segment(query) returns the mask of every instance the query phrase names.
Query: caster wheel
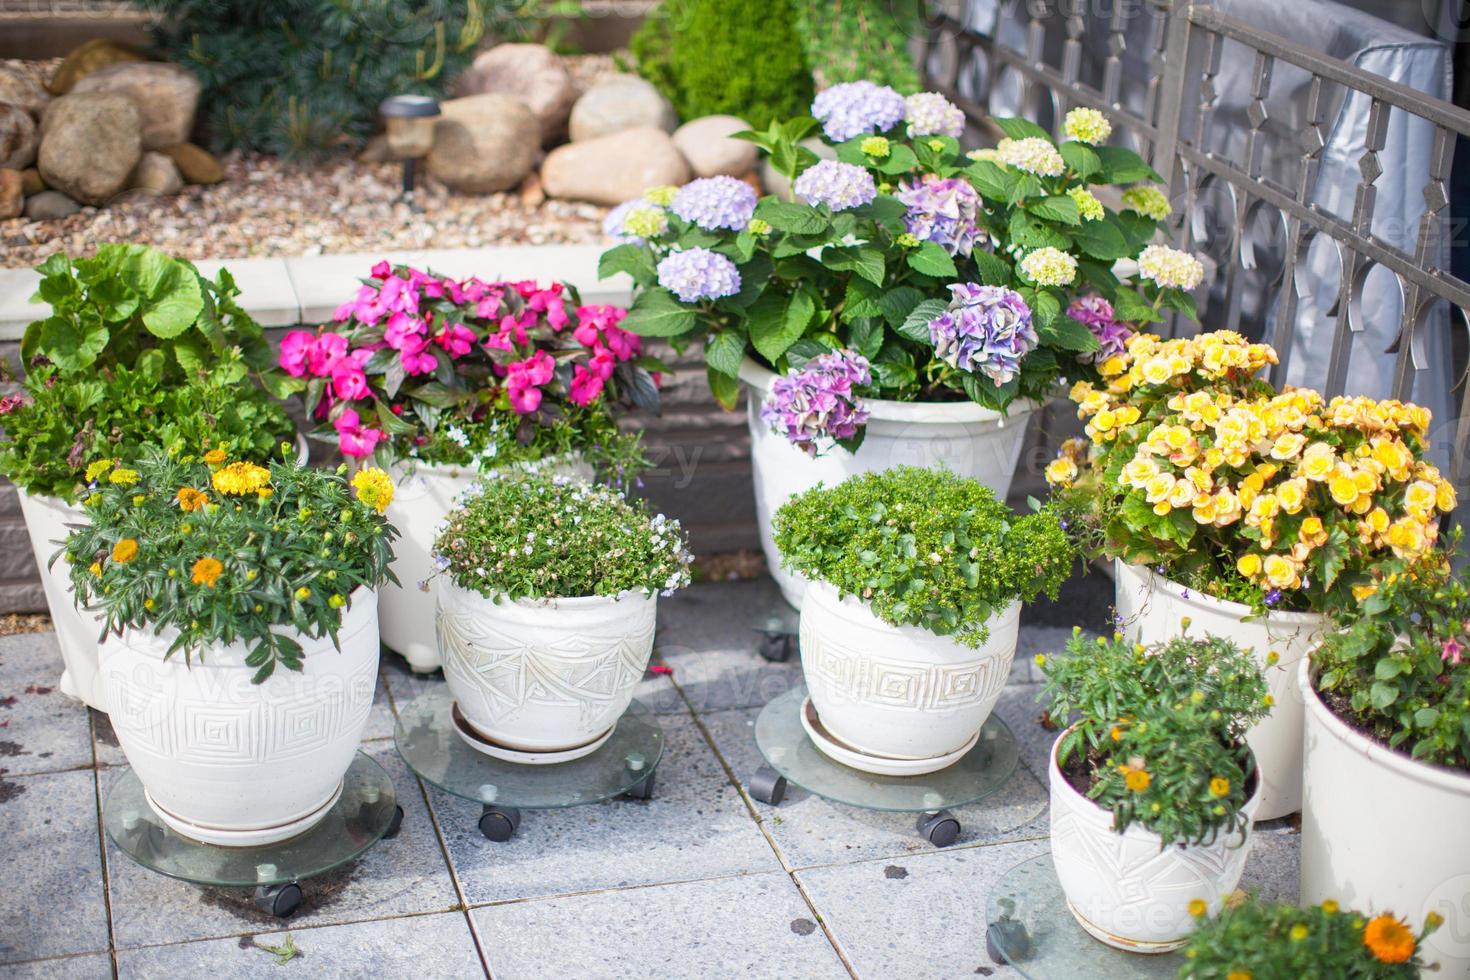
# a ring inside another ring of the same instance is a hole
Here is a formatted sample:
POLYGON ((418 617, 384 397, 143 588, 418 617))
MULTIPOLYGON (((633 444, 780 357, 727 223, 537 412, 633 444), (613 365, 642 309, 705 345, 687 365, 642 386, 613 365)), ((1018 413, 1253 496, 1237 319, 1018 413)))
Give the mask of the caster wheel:
POLYGON ((786 778, 769 767, 763 766, 754 773, 748 783, 748 790, 754 798, 773 806, 779 805, 783 799, 788 785, 786 778))
POLYGON ((655 785, 655 773, 649 773, 644 779, 623 794, 626 798, 638 800, 648 800, 653 798, 655 785))
POLYGON ((1022 923, 1011 919, 1004 918, 989 925, 986 931, 986 951, 991 960, 998 965, 1024 962, 1029 956, 1031 945, 1028 933, 1022 923))
POLYGON ((404 816, 404 811, 401 805, 395 804, 394 813, 386 831, 382 834, 384 839, 392 839, 397 837, 400 832, 404 816))
POLYGON ((507 807, 498 807, 486 805, 478 822, 479 831, 488 839, 498 843, 509 842, 521 824, 521 815, 518 809, 507 807))
POLYGON ((796 637, 790 634, 778 633, 763 633, 758 650, 760 656, 767 661, 781 663, 789 660, 796 645, 796 637))
POLYGON ((942 810, 937 812, 920 814, 916 824, 919 834, 936 847, 945 847, 954 843, 958 838, 961 828, 958 819, 948 812, 942 810))
POLYGON ((303 899, 303 893, 299 885, 293 882, 267 886, 256 886, 253 898, 255 906, 264 913, 280 918, 287 918, 299 908, 303 899))

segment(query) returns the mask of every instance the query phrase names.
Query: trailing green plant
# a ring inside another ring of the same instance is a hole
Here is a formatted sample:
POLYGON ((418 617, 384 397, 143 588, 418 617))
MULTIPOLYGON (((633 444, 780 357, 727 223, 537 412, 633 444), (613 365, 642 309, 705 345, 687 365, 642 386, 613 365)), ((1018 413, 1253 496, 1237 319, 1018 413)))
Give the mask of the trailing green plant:
POLYGON ((834 586, 840 594, 858 596, 879 618, 892 625, 913 625, 976 647, 988 637, 988 621, 1014 600, 1028 601, 1043 593, 1055 598, 1070 569, 1074 550, 1056 515, 1046 510, 1018 518, 980 482, 945 471, 907 466, 855 476, 831 488, 820 485, 782 504, 774 517, 775 539, 786 567, 834 586))
POLYGON ((28 325, 19 348, 26 371, 19 392, 0 400, 0 473, 31 493, 73 501, 83 485, 87 464, 98 457, 135 458, 148 446, 192 447, 208 442, 234 453, 261 458, 295 431, 283 408, 269 396, 284 393, 284 377, 274 368, 274 356, 261 328, 235 301, 239 291, 226 270, 215 281, 203 277, 193 265, 142 245, 103 244, 94 256, 73 261, 56 254, 37 267, 42 276, 35 298, 51 305, 51 315, 28 325))
POLYGON ((1243 811, 1255 766, 1244 737, 1249 728, 1268 714, 1273 702, 1264 678, 1250 655, 1225 638, 1179 636, 1151 647, 1127 642, 1119 635, 1089 639, 1076 629, 1063 654, 1038 654, 1035 660, 1047 678, 1039 698, 1048 702, 1048 714, 1061 725, 1072 721, 1057 746, 1057 763, 1064 773, 1076 774, 1085 782, 1084 795, 1114 815, 1114 830, 1120 833, 1135 823, 1159 835, 1163 844, 1212 842, 1219 834, 1247 831, 1250 821, 1243 811))
POLYGON ((919 4, 890 3, 886 0, 796 0, 798 33, 818 87, 866 79, 908 95, 919 90, 921 82, 914 58, 908 49, 909 39, 922 36, 925 21, 919 4))
MULTIPOLYGON (((1228 904, 1215 918, 1202 922, 1190 937, 1179 974, 1180 980, 1416 980, 1424 966, 1419 954, 1423 941, 1444 922, 1439 913, 1431 912, 1417 935, 1400 919, 1388 912, 1373 916, 1342 908, 1333 899, 1308 908, 1251 897, 1228 904)), ((1200 917, 1205 912, 1202 900, 1197 907, 1200 917)))
POLYGON ((648 511, 645 506, 608 487, 544 475, 504 476, 482 481, 447 518, 435 544, 435 565, 457 585, 496 600, 614 596, 630 591, 666 594, 689 585, 691 557, 679 522, 648 511))
POLYGON ((812 79, 798 33, 791 0, 666 0, 633 37, 630 46, 641 74, 668 97, 681 117, 686 120, 713 114, 733 114, 762 129, 773 120, 800 112, 813 95, 812 79))
POLYGON ((381 516, 393 496, 393 483, 381 469, 363 468, 348 483, 343 466, 334 471, 306 468, 295 459, 295 447, 283 442, 279 457, 264 467, 211 448, 201 454, 151 451, 135 463, 98 460, 87 473, 96 486, 83 503, 90 521, 70 532, 64 551, 79 605, 100 610, 105 633, 148 629, 171 636, 168 656, 182 652, 187 663, 213 646, 240 642, 250 647, 245 663, 257 669, 252 682, 263 683, 278 665, 301 670, 301 644, 286 631, 336 640, 343 614, 357 588, 373 589, 394 578, 388 568, 397 531, 381 516))
POLYGON ((1338 610, 1339 628, 1329 633, 1311 657, 1316 687, 1325 704, 1345 721, 1375 739, 1422 762, 1470 771, 1470 593, 1449 558, 1460 546, 1463 534, 1458 527, 1448 538, 1442 551, 1432 552, 1404 573, 1381 571, 1360 603, 1338 610))

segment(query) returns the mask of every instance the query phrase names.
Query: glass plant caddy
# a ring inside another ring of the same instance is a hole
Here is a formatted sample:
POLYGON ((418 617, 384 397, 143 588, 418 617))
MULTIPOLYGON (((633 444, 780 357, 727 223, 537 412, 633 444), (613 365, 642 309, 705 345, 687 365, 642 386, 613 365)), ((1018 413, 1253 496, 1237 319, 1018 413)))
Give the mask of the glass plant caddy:
POLYGON ((917 814, 917 831, 936 846, 947 846, 957 839, 962 826, 949 809, 982 801, 1006 786, 1018 764, 1018 748, 1011 730, 994 713, 985 722, 973 747, 952 764, 936 772, 913 776, 876 775, 843 765, 823 753, 812 740, 801 720, 808 699, 805 685, 798 685, 765 705, 755 723, 755 741, 767 765, 756 771, 747 787, 757 800, 779 806, 789 782, 831 802, 866 809, 917 814))
POLYGON ((785 662, 798 652, 798 639, 800 611, 778 598, 771 607, 757 614, 751 627, 759 636, 757 651, 762 658, 771 662, 785 662))
POLYGON ((1012 967, 1028 980, 1073 980, 1084 977, 1095 980, 1173 980, 1184 962, 1182 953, 1152 954, 1132 953, 1112 948, 1089 936, 1069 911, 1050 853, 1026 860, 1007 871, 987 898, 986 921, 987 952, 995 963, 1012 967))
POLYGON ((344 776, 342 794, 323 819, 307 830, 284 841, 259 846, 231 847, 199 842, 170 829, 150 806, 141 780, 129 766, 117 774, 110 785, 103 810, 104 827, 109 840, 133 861, 152 871, 176 879, 205 886, 254 888, 254 903, 266 914, 288 917, 303 901, 300 881, 324 874, 360 856, 383 839, 396 837, 403 817, 390 776, 377 761, 358 751, 344 776))
POLYGON ((416 698, 400 712, 394 736, 398 752, 410 769, 426 782, 457 797, 482 804, 477 828, 490 840, 503 843, 511 839, 521 825, 521 810, 561 809, 592 804, 622 796, 645 801, 653 796, 656 770, 664 752, 665 736, 651 709, 635 699, 605 742, 591 754, 569 761, 550 764, 524 764, 495 758, 471 747, 456 728, 454 700, 446 685, 439 685, 416 698))

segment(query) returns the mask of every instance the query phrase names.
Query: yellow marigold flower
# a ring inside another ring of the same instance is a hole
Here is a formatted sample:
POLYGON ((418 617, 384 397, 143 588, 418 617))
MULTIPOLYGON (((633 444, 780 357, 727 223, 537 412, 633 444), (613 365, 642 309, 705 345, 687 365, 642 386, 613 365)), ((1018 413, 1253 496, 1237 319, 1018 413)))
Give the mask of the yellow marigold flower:
POLYGON ((88 567, 90 572, 95 576, 100 576, 103 571, 103 567, 100 562, 94 561, 88 567))
POLYGON ((387 509, 394 497, 394 485, 387 473, 377 467, 366 467, 356 473, 351 482, 358 500, 372 507, 380 514, 387 509))
POLYGON ((1215 777, 1210 780, 1209 788, 1212 795, 1216 797, 1225 797, 1230 791, 1230 783, 1228 779, 1221 777, 1215 777))
POLYGON ((1233 969, 1226 975, 1226 980, 1254 980, 1253 974, 1249 970, 1233 969))
POLYGON ((192 567, 192 574, 191 579, 194 584, 213 588, 223 571, 222 562, 212 557, 202 557, 196 561, 192 567))
POLYGON ((1274 706, 1275 702, 1274 696, 1268 693, 1263 699, 1263 703, 1267 708, 1274 706))
POLYGON ((203 456, 203 461, 207 464, 212 466, 223 463, 228 456, 224 450, 216 448, 208 451, 203 456))
POLYGON ((1338 902, 1333 899, 1326 899, 1321 904, 1322 911, 1329 915, 1333 915, 1337 913, 1340 907, 1338 902))
POLYGON ((1141 767, 1126 767, 1125 784, 1131 792, 1140 793, 1147 790, 1151 782, 1151 774, 1141 767))
POLYGON ((124 538, 117 542, 111 550, 111 560, 120 563, 126 563, 134 559, 139 551, 139 544, 134 538, 124 538))
POLYGON ((86 469, 85 474, 86 481, 90 483, 99 479, 101 475, 114 465, 112 459, 99 459, 89 464, 86 469))
POLYGON ((254 493, 266 485, 270 478, 270 472, 265 468, 249 462, 237 461, 216 471, 212 477, 212 485, 217 492, 228 495, 241 496, 254 493))
POLYGON ((1054 247, 1048 246, 1030 252, 1021 259, 1020 268, 1023 274, 1034 283, 1041 286, 1064 286, 1073 282, 1077 272, 1077 261, 1073 256, 1054 247))
POLYGON ((156 601, 151 597, 144 599, 144 609, 151 611, 156 607, 156 601))
POLYGON ((1046 467, 1045 478, 1050 485, 1068 487, 1077 477, 1080 471, 1075 461, 1065 456, 1054 460, 1046 467))
POLYGON ((130 486, 138 482, 139 478, 139 473, 135 470, 124 468, 117 468, 112 471, 108 477, 109 482, 116 485, 130 486))
POLYGON ((1390 914, 1385 913, 1375 917, 1368 922, 1363 931, 1363 943, 1378 961, 1390 964, 1407 962, 1415 953, 1416 943, 1414 935, 1404 923, 1390 914))
POLYGON ((310 597, 312 593, 310 587, 302 586, 297 589, 294 594, 297 599, 301 601, 304 601, 310 597))
POLYGON ((1121 198, 1124 209, 1135 212, 1145 217, 1155 220, 1163 220, 1168 218, 1172 210, 1169 200, 1160 190, 1152 186, 1137 186, 1124 191, 1121 198))
POLYGON ((1103 113, 1090 107, 1080 107, 1070 110, 1066 115, 1064 121, 1064 132, 1067 138, 1086 144, 1097 145, 1106 141, 1112 132, 1111 123, 1103 113))
POLYGON ((1208 904, 1204 899, 1196 898, 1189 901, 1187 908, 1189 914, 1195 918, 1203 918, 1208 912, 1208 904))
POLYGON ((1067 194, 1078 207, 1079 214, 1084 221, 1098 220, 1105 217, 1105 209, 1101 202, 1088 190, 1084 187, 1079 186, 1068 189, 1067 194))
POLYGON ((207 494, 203 491, 188 487, 177 490, 176 499, 182 511, 193 512, 203 506, 208 500, 207 494))
POLYGON ((655 205, 665 208, 671 204, 679 188, 669 185, 663 185, 646 189, 641 197, 655 205))
POLYGON ((1308 927, 1302 923, 1298 923, 1292 927, 1289 933, 1291 940, 1296 941, 1301 941, 1307 938, 1309 931, 1308 927))

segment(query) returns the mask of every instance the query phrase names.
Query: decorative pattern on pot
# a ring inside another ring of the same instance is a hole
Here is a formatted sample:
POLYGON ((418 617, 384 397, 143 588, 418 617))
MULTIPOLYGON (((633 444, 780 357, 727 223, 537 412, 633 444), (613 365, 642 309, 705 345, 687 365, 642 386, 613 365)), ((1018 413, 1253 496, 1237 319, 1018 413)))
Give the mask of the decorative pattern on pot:
POLYGON ((1301 842, 1301 900, 1313 904, 1329 898, 1371 914, 1391 910, 1416 923, 1432 911, 1444 917, 1444 925, 1425 939, 1422 954, 1427 964, 1438 964, 1438 977, 1470 977, 1470 853, 1470 776, 1412 759, 1359 733, 1326 707, 1313 687, 1310 662, 1303 660, 1296 677, 1305 706, 1305 779, 1301 842))
POLYGON ((1250 730, 1247 740, 1256 759, 1263 784, 1257 819, 1275 819, 1302 809, 1302 745, 1303 703, 1295 679, 1298 665, 1318 642, 1327 626, 1324 616, 1311 613, 1269 613, 1264 619, 1255 617, 1249 606, 1217 599, 1188 589, 1147 569, 1115 561, 1115 606, 1118 628, 1132 641, 1150 645, 1180 635, 1182 619, 1189 618, 1191 635, 1213 635, 1227 638, 1253 653, 1262 670, 1275 703, 1269 716, 1250 730))
POLYGON ((561 753, 587 744, 589 754, 627 708, 652 656, 657 597, 631 592, 616 597, 593 596, 567 599, 523 600, 499 603, 444 580, 438 583, 438 631, 446 679, 461 713, 479 734, 509 749, 561 753))
MULTIPOLYGON (((1057 874, 1070 911, 1087 932, 1109 946, 1134 952, 1163 953, 1183 946, 1197 921, 1189 913, 1189 902, 1199 899, 1208 903, 1210 916, 1218 912, 1224 899, 1234 891, 1243 871, 1253 837, 1223 833, 1210 844, 1161 847, 1161 836, 1136 824, 1119 833, 1113 830, 1114 817, 1073 788, 1058 767, 1056 756, 1060 738, 1052 749, 1049 766, 1051 850, 1057 874)), ((1244 806, 1246 816, 1254 817, 1262 794, 1258 790, 1244 806)))
POLYGON ((125 755, 141 779, 154 810, 171 828, 191 838, 222 845, 257 846, 299 835, 324 816, 341 793, 341 780, 356 752, 372 706, 377 680, 379 642, 376 593, 359 589, 342 620, 339 653, 328 638, 312 640, 296 635, 302 647, 302 671, 278 669, 260 686, 250 683, 255 669, 244 664, 248 651, 243 644, 213 647, 187 665, 181 653, 164 659, 174 634, 133 631, 106 639, 101 648, 102 681, 113 725, 125 755))
POLYGON ((839 740, 866 753, 890 759, 937 760, 933 768, 913 772, 936 771, 952 760, 946 757, 973 740, 989 716, 1008 678, 1018 636, 1020 602, 1013 602, 989 621, 989 638, 977 649, 913 626, 893 626, 881 621, 856 597, 839 598, 836 588, 825 582, 810 582, 799 625, 803 675, 823 727, 839 740))
POLYGON ((747 358, 739 372, 747 387, 747 414, 758 527, 768 569, 790 604, 801 609, 805 578, 784 569, 772 535, 772 515, 787 499, 820 483, 831 486, 855 474, 883 470, 906 464, 924 467, 942 466, 957 474, 973 478, 991 488, 1003 500, 1009 489, 1024 441, 1027 422, 1036 405, 1028 401, 1016 401, 1005 416, 970 402, 904 403, 865 398, 863 404, 870 412, 863 443, 856 455, 838 447, 813 459, 771 430, 759 419, 760 403, 776 375, 747 358))

